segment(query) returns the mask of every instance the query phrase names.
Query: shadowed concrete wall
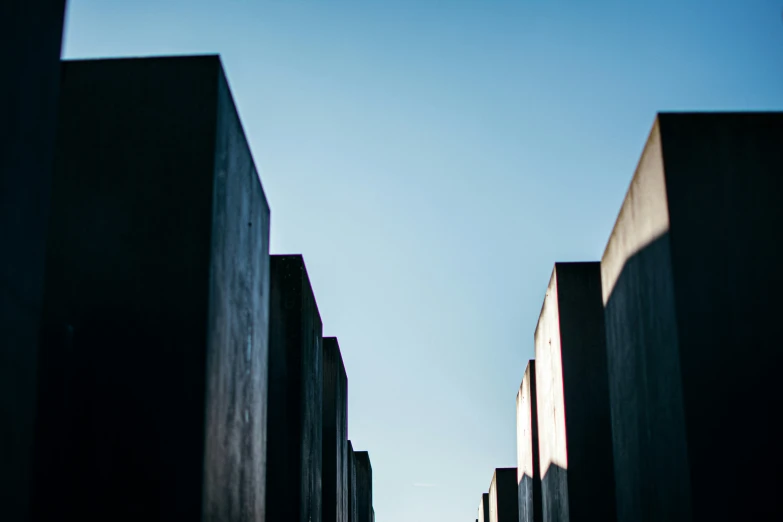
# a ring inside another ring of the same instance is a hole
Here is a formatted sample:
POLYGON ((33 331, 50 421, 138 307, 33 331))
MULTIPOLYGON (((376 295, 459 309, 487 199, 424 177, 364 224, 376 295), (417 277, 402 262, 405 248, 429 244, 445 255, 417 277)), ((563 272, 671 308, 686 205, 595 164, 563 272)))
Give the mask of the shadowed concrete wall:
POLYGON ((306 522, 320 522, 322 513, 321 494, 322 439, 323 427, 323 371, 322 324, 302 255, 280 256, 271 256, 270 347, 269 370, 269 406, 267 484, 267 519, 306 522))
POLYGON ((357 487, 356 464, 355 454, 350 439, 347 443, 348 471, 348 522, 354 522, 358 521, 358 510, 357 487))
POLYGON ((542 513, 544 521, 593 520, 611 521, 615 519, 615 506, 610 413, 601 285, 600 262, 587 263, 557 263, 551 277, 535 334, 536 382, 540 468, 542 479, 542 513))
POLYGON ((517 442, 518 464, 517 469, 519 518, 519 522, 540 522, 542 517, 541 480, 540 472, 537 409, 535 371, 535 360, 530 360, 526 369, 516 398, 517 414, 517 442))
POLYGON ((41 419, 38 428, 36 515, 39 520, 256 520, 264 517, 264 476, 269 278, 268 246, 269 208, 218 58, 212 57, 80 61, 64 62, 47 258, 40 380, 41 419))
POLYGON ((65 0, 4 0, 0 5, 0 48, 6 50, 3 55, 3 77, 0 87, 0 242, 3 250, 0 259, 0 492, 1 518, 8 522, 28 520, 33 466, 33 449, 36 401, 38 341, 43 295, 45 249, 50 199, 50 185, 53 165, 60 67, 60 58, 65 0))
POLYGON ((337 339, 333 337, 323 338, 323 453, 322 482, 323 522, 348 522, 348 462, 347 451, 348 447, 347 434, 347 378, 337 339))
POLYGON ((373 504, 372 497, 372 468, 368 452, 364 451, 354 453, 355 459, 356 471, 357 517, 357 522, 372 522, 372 508, 373 504))
POLYGON ((477 516, 477 520, 481 522, 489 522, 489 494, 484 492, 481 496, 477 516))
POLYGON ((495 470, 490 486, 488 495, 489 505, 489 522, 518 522, 518 501, 517 468, 499 468, 495 470))
POLYGON ((654 125, 602 259, 603 284, 619 521, 781 520, 783 513, 776 482, 765 478, 782 467, 779 442, 783 433, 769 413, 781 410, 783 392, 777 382, 783 354, 778 348, 783 273, 772 266, 780 254, 780 230, 783 223, 783 114, 660 114, 654 125), (727 477, 731 481, 730 494, 725 494, 727 477))

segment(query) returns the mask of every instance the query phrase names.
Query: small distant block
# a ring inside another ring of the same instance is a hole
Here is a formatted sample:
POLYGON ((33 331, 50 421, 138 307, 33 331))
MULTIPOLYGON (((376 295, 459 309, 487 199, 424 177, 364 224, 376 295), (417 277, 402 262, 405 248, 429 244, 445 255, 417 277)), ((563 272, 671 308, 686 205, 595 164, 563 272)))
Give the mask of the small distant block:
POLYGON ((518 463, 517 470, 519 517, 519 522, 539 522, 543 520, 542 515, 541 481, 539 455, 538 422, 535 371, 535 361, 531 360, 528 364, 516 398, 517 412, 517 443, 518 463))
POLYGON ((518 501, 517 468, 500 468, 496 469, 491 482, 488 495, 489 499, 489 518, 490 522, 518 522, 518 501))

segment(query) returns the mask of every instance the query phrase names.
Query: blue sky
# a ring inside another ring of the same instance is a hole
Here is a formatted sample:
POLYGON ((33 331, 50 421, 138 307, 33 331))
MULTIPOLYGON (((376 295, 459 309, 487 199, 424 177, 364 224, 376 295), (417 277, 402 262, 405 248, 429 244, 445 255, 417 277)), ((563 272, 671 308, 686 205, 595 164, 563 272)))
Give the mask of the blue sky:
POLYGON ((472 520, 495 467, 515 466, 515 397, 527 360, 533 356, 533 333, 554 261, 599 260, 657 110, 783 110, 783 0, 698 1, 390 0, 70 0, 64 44, 65 58, 220 53, 272 210, 272 252, 304 254, 327 334, 339 337, 349 380, 349 434, 356 449, 369 450, 374 472, 374 503, 378 522, 472 520))

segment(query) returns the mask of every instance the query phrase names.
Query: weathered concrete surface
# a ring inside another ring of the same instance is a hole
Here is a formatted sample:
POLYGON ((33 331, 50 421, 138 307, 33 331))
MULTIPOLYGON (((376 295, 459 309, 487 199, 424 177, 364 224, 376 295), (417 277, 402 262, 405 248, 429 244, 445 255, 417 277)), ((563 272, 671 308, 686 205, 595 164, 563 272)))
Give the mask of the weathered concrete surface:
POLYGON ((477 516, 477 520, 481 522, 489 522, 489 493, 483 493, 480 500, 477 516))
POLYGON ((280 256, 271 256, 270 345, 268 398, 269 408, 267 476, 267 520, 286 520, 304 522, 321 522, 322 510, 323 386, 323 365, 322 324, 302 255, 280 256))
POLYGON ((518 522, 518 501, 517 468, 497 468, 494 472, 488 495, 489 503, 489 522, 518 522))
POLYGON ((540 522, 542 517, 541 478, 540 471, 539 452, 537 402, 535 372, 535 361, 530 359, 516 398, 517 414, 517 445, 518 461, 517 472, 519 515, 519 522, 540 522))
POLYGON ((63 63, 57 146, 47 258, 40 382, 41 415, 38 432, 36 518, 42 520, 256 520, 263 518, 269 278, 268 244, 269 209, 218 57, 76 61, 63 63))
POLYGON ((350 439, 347 443, 348 471, 348 522, 358 522, 358 517, 357 483, 356 468, 356 463, 355 454, 350 439))
POLYGON ((542 517, 546 522, 591 519, 609 521, 615 520, 615 507, 611 429, 603 309, 601 297, 601 279, 600 262, 588 263, 557 263, 551 277, 535 334, 535 363, 540 469, 542 480, 542 517))
POLYGON ((323 522, 348 522, 348 482, 347 399, 347 378, 337 338, 332 337, 323 338, 323 453, 322 482, 323 522))
POLYGON ((783 433, 770 414, 783 406, 783 392, 777 382, 782 356, 777 325, 782 311, 783 273, 769 264, 780 256, 780 230, 783 223, 783 113, 683 114, 658 115, 602 259, 603 284, 619 521, 781 520, 783 512, 776 481, 765 478, 783 465, 778 445, 783 433), (725 494, 727 476, 732 476, 730 494, 725 494))
POLYGON ((65 0, 4 0, 0 5, 0 48, 6 50, 3 55, 3 78, 0 84, 0 243, 2 250, 0 257, 0 507, 0 518, 8 522, 28 520, 33 466, 33 449, 36 403, 38 340, 42 309, 45 253, 59 88, 60 57, 65 0))
POLYGON ((356 469, 357 519, 358 522, 372 522, 373 493, 372 484, 372 468, 368 452, 363 451, 354 452, 356 469))

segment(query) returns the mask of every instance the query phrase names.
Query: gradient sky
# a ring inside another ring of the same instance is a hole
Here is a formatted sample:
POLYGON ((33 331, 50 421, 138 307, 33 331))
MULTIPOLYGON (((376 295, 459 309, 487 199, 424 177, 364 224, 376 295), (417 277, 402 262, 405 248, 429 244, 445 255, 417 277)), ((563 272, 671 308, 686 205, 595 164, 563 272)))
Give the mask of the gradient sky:
POLYGON ((599 260, 657 110, 783 110, 783 0, 688 1, 400 0, 70 0, 64 44, 65 58, 220 53, 272 211, 272 252, 304 254, 326 332, 339 338, 349 379, 349 434, 356 450, 370 450, 377 522, 445 522, 474 520, 480 494, 487 491, 494 467, 515 466, 515 397, 527 360, 533 356, 533 333, 554 261, 599 260))

